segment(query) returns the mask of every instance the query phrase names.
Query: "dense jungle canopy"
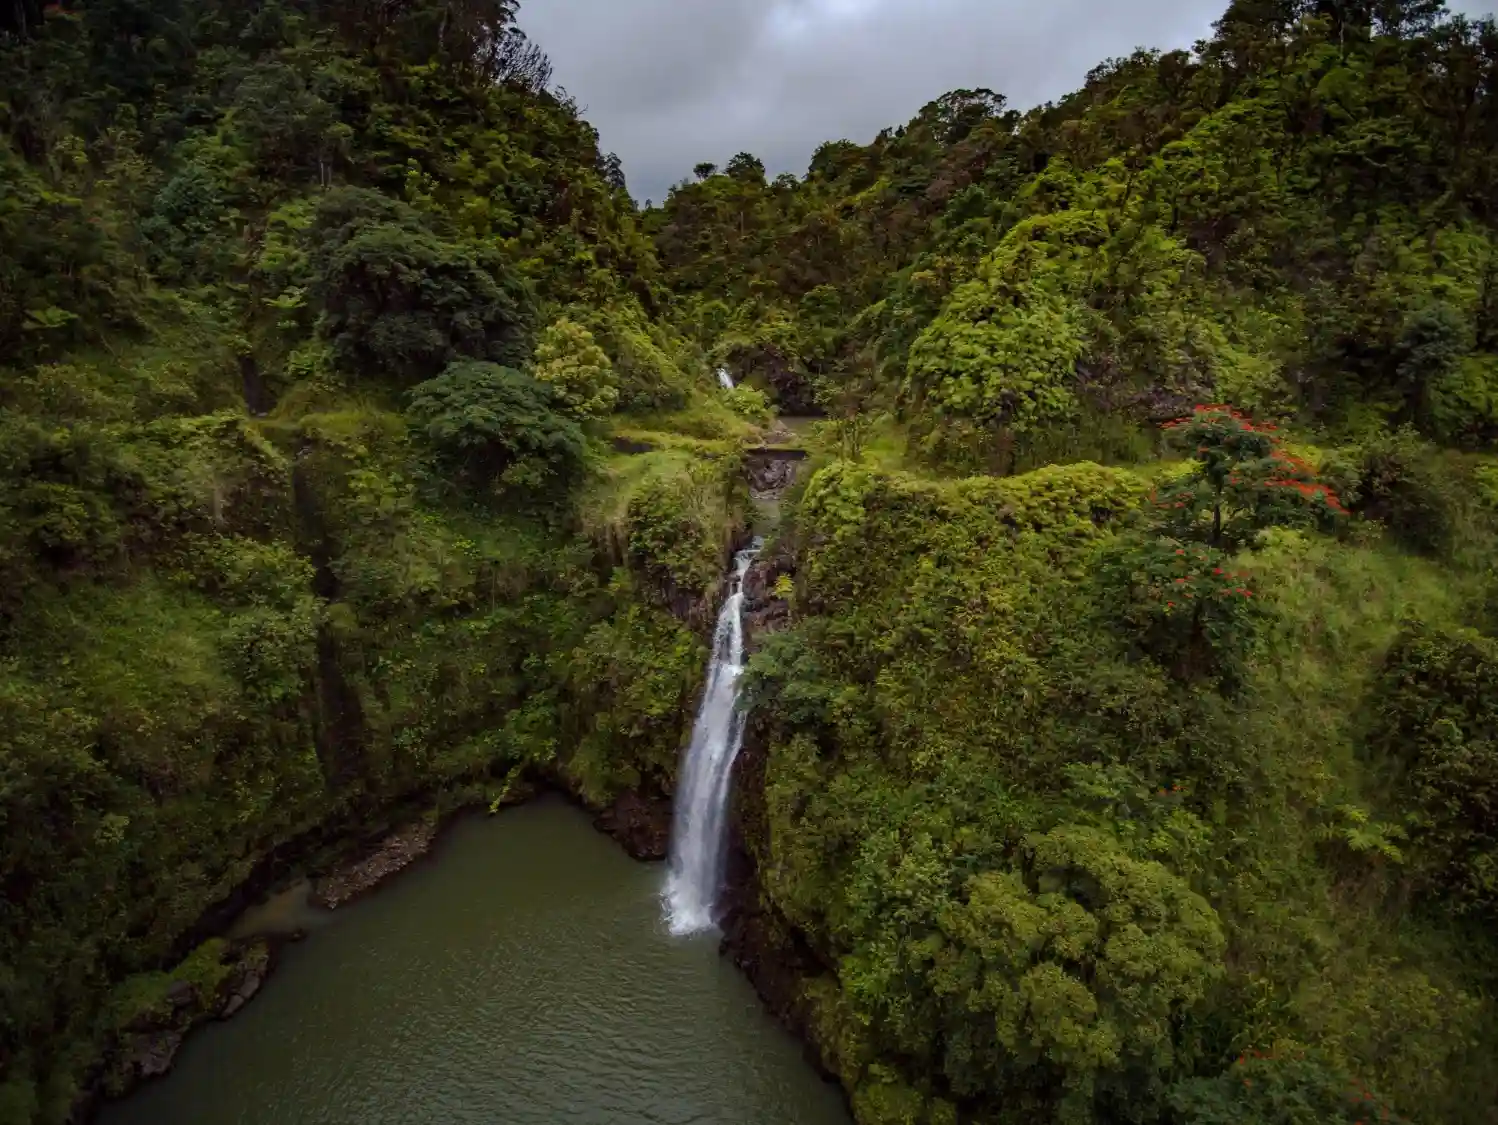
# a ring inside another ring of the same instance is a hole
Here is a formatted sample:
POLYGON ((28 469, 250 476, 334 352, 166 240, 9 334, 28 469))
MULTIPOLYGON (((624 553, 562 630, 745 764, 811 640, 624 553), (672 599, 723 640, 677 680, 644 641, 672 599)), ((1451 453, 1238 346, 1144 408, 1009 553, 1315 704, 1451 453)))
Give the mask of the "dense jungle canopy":
POLYGON ((0 1123, 65 1122, 131 1026, 224 971, 208 918, 275 850, 357 834, 409 808, 499 802, 520 777, 551 777, 600 810, 626 794, 669 797, 726 555, 750 518, 742 456, 781 415, 816 415, 808 462, 766 554, 790 615, 750 664, 752 719, 737 810, 766 918, 800 969, 796 1017, 865 1125, 1060 1122, 1493 1124, 1498 1084, 1498 25, 1448 14, 1440 0, 1235 0, 1195 50, 1109 59, 1060 102, 1022 111, 993 90, 954 90, 866 144, 831 140, 801 176, 771 178, 753 154, 696 168, 661 205, 642 209, 506 0, 5 0, 0 28, 0 1123))

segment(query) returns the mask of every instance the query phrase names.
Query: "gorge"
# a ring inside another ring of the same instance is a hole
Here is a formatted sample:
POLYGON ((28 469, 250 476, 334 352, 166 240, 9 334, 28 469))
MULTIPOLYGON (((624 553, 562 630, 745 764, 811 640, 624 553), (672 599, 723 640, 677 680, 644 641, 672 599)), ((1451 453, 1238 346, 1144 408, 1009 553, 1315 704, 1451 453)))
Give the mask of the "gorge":
POLYGON ((753 153, 703 164, 644 208, 507 0, 16 0, 0 8, 0 1125, 189 1120, 854 1120, 860 1125, 1495 1125, 1498 1097, 1498 25, 1425 0, 1231 0, 1201 43, 1103 60, 1070 95, 1018 109, 997 89, 955 88, 869 139, 827 140, 800 174, 771 175, 753 153))

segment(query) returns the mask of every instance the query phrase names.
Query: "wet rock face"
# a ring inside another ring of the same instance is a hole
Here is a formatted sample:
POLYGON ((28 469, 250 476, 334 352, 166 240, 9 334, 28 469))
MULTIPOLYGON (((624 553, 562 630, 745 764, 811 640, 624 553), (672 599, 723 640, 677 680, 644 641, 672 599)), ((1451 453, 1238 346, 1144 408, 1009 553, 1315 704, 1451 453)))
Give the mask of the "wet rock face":
POLYGON ((624 792, 612 806, 596 816, 595 824, 597 828, 616 839, 631 857, 638 860, 663 860, 669 852, 672 817, 672 800, 666 797, 651 797, 632 792, 624 792))
POLYGON ((186 1032, 179 1030, 166 1030, 140 1035, 133 1040, 126 1064, 126 1069, 135 1083, 169 1073, 186 1032))
POLYGON ((744 579, 744 620, 746 652, 752 654, 762 647, 766 636, 787 627, 790 622, 790 607, 786 601, 776 596, 775 590, 780 578, 794 575, 794 560, 789 551, 782 548, 771 555, 760 558, 750 569, 744 579))
POLYGON ((745 470, 749 480, 752 495, 759 499, 776 499, 795 483, 800 468, 806 457, 806 453, 799 450, 760 449, 750 452, 745 458, 745 470))
POLYGON ((101 1095, 116 1098, 126 1095, 142 1083, 169 1073, 189 1032, 210 1019, 227 1019, 237 1013, 259 992, 271 968, 273 950, 264 940, 254 940, 231 946, 226 956, 231 970, 215 988, 206 991, 189 980, 174 982, 166 992, 163 1005, 140 1016, 124 1028, 76 1108, 74 1118, 85 1121, 101 1095))

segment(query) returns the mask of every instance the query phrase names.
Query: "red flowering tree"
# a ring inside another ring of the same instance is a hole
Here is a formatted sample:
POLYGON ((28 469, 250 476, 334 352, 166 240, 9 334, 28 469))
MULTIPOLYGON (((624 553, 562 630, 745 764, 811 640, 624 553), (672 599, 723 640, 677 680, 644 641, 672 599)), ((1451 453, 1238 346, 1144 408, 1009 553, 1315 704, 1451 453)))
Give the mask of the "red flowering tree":
POLYGON ((1123 537, 1104 555, 1100 575, 1119 623, 1140 648, 1179 680, 1213 678, 1229 691, 1241 680, 1258 634, 1257 624, 1264 610, 1247 574, 1233 570, 1228 555, 1219 548, 1160 535, 1123 537))
POLYGON ((1347 513, 1334 491, 1316 479, 1315 467, 1285 451, 1275 426, 1258 424, 1227 405, 1204 405, 1166 427, 1173 443, 1187 451, 1195 464, 1180 483, 1155 494, 1149 520, 1142 533, 1117 540, 1104 555, 1100 572, 1109 605, 1134 643, 1180 680, 1213 679, 1228 692, 1241 682, 1257 640, 1263 604, 1247 575, 1233 570, 1230 557, 1272 526, 1332 526, 1347 513))
POLYGON ((1196 540, 1230 552, 1253 544, 1260 531, 1272 526, 1314 526, 1328 529, 1348 513, 1335 493, 1317 478, 1313 465, 1284 451, 1276 426, 1255 423, 1239 411, 1223 405, 1197 406, 1192 415, 1165 425, 1172 443, 1188 452, 1196 464, 1187 479, 1153 497, 1161 528, 1176 538, 1196 540))

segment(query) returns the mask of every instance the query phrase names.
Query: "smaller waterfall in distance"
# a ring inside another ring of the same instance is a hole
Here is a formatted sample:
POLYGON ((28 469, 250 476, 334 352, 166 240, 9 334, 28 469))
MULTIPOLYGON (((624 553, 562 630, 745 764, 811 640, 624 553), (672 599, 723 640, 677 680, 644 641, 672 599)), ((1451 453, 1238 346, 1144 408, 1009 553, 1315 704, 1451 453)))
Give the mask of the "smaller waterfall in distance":
POLYGON ((727 370, 723 368, 718 368, 717 375, 721 388, 727 391, 735 390, 735 385, 731 376, 727 370))
POLYGON ((665 896, 667 918, 672 934, 687 935, 709 930, 715 925, 715 910, 723 879, 727 809, 732 767, 743 740, 743 717, 738 708, 738 687, 745 659, 742 612, 744 577, 762 545, 759 539, 735 556, 731 585, 718 618, 705 689, 690 740, 682 762, 675 801, 669 873, 665 896))

